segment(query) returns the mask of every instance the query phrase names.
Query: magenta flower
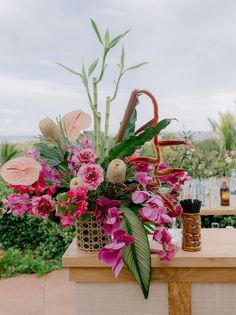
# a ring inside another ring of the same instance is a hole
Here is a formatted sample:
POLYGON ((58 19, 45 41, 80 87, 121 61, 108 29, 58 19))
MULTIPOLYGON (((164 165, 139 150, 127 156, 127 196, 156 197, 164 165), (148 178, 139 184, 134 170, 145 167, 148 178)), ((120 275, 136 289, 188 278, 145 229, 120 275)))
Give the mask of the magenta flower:
POLYGON ((73 223, 76 219, 76 217, 70 214, 67 214, 63 217, 61 217, 61 216, 59 213, 56 215, 60 217, 60 221, 61 225, 63 228, 72 226, 73 223))
POLYGON ((92 149, 93 147, 92 140, 85 135, 84 134, 81 138, 81 147, 84 149, 92 149))
POLYGON ((88 203, 84 200, 78 200, 80 201, 76 202, 76 208, 75 213, 77 216, 81 216, 86 213, 86 212, 88 208, 88 203))
POLYGON ((135 163, 135 171, 138 172, 146 172, 146 174, 149 170, 149 164, 144 162, 137 162, 139 163, 135 163))
POLYGON ((118 208, 121 206, 121 202, 117 200, 111 200, 103 196, 104 197, 102 197, 96 201, 96 205, 94 209, 96 213, 96 218, 99 220, 104 220, 107 214, 108 209, 114 207, 118 208))
POLYGON ((170 212, 169 215, 170 217, 174 217, 176 218, 181 217, 182 213, 183 213, 183 209, 179 203, 177 206, 176 204, 175 211, 176 212, 170 212))
POLYGON ((78 176, 82 181, 83 185, 84 185, 90 190, 96 190, 99 185, 103 182, 104 178, 104 172, 101 166, 97 164, 86 164, 82 166, 81 167, 79 171, 78 176))
POLYGON ((48 217, 49 216, 51 212, 55 210, 55 205, 53 201, 51 196, 47 195, 44 195, 40 197, 32 197, 32 214, 36 216, 44 217, 48 217))
POLYGON ((82 185, 83 186, 76 187, 76 188, 71 190, 67 192, 68 197, 71 199, 87 199, 88 188, 86 186, 82 185))
POLYGON ((29 195, 26 193, 25 193, 21 195, 14 193, 12 194, 10 194, 6 200, 4 202, 4 206, 9 209, 10 209, 13 215, 15 216, 19 215, 23 215, 24 213, 31 212, 31 209, 32 207, 29 201, 29 195))
POLYGON ((161 226, 156 228, 153 234, 153 239, 159 243, 163 243, 168 244, 171 242, 172 237, 170 233, 169 234, 168 229, 167 227, 163 227, 161 226))
POLYGON ((142 203, 147 200, 150 195, 150 193, 146 191, 140 191, 139 190, 135 191, 132 195, 132 200, 134 204, 138 204, 142 203))
POLYGON ((116 208, 117 207, 111 207, 113 208, 109 208, 108 211, 106 220, 104 222, 104 233, 107 235, 113 235, 113 233, 119 229, 122 217, 123 217, 123 213, 116 208))
POLYGON ((147 173, 143 172, 139 172, 135 174, 135 178, 145 189, 147 185, 153 183, 153 178, 147 175, 147 173))
POLYGON ((133 243, 134 243, 135 239, 134 237, 126 234, 125 230, 121 229, 116 231, 115 231, 113 235, 114 239, 118 242, 123 242, 126 244, 124 245, 129 245, 133 243))
POLYGON ((158 214, 157 218, 155 222, 159 225, 165 224, 167 223, 171 223, 173 222, 172 218, 168 215, 167 209, 164 207, 159 207, 158 210, 158 214))

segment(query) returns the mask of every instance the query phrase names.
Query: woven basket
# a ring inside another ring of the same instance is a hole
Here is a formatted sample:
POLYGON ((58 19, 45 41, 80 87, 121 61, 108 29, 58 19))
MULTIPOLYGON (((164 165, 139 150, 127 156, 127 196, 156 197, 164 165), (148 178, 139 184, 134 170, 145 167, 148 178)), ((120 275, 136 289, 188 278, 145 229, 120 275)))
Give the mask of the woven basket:
POLYGON ((103 247, 107 244, 109 243, 109 237, 105 236, 104 233, 103 227, 103 223, 97 220, 94 212, 92 211, 87 211, 88 217, 89 218, 85 221, 81 219, 78 219, 76 226, 76 233, 77 245, 80 250, 84 252, 90 252, 92 253, 97 252, 103 247))

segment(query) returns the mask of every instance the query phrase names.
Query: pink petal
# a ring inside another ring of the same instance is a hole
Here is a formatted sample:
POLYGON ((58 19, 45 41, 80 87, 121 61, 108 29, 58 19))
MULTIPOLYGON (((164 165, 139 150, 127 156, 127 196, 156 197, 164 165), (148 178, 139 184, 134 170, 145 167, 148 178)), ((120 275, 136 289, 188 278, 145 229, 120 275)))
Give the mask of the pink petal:
POLYGON ((117 278, 122 269, 124 264, 122 260, 122 258, 120 258, 117 263, 113 268, 113 273, 114 271, 115 278, 117 278))
POLYGON ((69 113, 63 116, 62 121, 62 125, 65 131, 67 136, 70 141, 75 141, 78 137, 83 129, 86 129, 90 127, 91 123, 91 117, 83 111, 81 110, 77 110, 69 113))
POLYGON ((27 157, 20 157, 13 159, 4 164, 1 169, 1 175, 5 181, 9 184, 14 185, 27 185, 27 186, 31 185, 39 179, 39 174, 42 168, 42 166, 35 160, 31 158, 27 157))

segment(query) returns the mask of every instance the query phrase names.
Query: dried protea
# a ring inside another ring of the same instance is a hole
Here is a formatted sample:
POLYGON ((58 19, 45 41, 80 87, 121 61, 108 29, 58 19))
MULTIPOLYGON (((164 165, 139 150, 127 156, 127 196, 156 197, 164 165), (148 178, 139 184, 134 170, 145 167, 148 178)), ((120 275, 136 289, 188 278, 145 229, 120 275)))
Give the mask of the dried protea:
POLYGON ((60 138, 60 134, 59 129, 57 125, 51 118, 48 117, 40 121, 39 126, 41 132, 44 138, 48 140, 54 141, 58 141, 60 138))
POLYGON ((122 160, 118 159, 115 159, 110 162, 110 163, 107 170, 107 178, 109 182, 114 184, 117 183, 121 183, 125 181, 126 173, 126 165, 122 160))

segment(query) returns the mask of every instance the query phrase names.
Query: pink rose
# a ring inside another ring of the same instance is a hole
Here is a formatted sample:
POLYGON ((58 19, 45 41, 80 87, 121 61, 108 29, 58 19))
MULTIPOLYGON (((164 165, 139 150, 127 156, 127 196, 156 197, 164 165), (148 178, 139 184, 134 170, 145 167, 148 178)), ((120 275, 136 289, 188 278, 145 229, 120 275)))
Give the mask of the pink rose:
POLYGON ((52 199, 51 196, 47 195, 44 195, 40 197, 32 197, 32 214, 36 216, 47 217, 49 216, 51 212, 55 210, 55 204, 54 204, 52 199))
POLYGON ((79 171, 78 175, 79 179, 80 177, 84 186, 85 185, 89 190, 96 190, 99 185, 103 182, 104 178, 104 172, 101 166, 97 164, 86 164, 82 166, 81 167, 79 171))
POLYGON ((78 152, 77 156, 77 160, 80 165, 86 164, 93 163, 95 162, 95 158, 96 158, 95 154, 92 149, 88 148, 84 149, 83 149, 78 152))

